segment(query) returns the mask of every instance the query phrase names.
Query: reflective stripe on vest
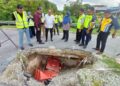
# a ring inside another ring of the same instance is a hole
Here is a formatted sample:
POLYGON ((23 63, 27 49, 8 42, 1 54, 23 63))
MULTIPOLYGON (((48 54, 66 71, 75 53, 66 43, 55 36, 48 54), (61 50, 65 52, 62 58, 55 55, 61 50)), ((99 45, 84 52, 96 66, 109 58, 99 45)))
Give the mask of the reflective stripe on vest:
POLYGON ((90 25, 93 17, 93 15, 86 15, 84 23, 84 28, 89 28, 90 25))
POLYGON ((30 27, 28 25, 28 20, 27 15, 25 11, 23 13, 23 17, 21 17, 16 11, 12 13, 14 14, 16 21, 16 28, 21 29, 30 27))
POLYGON ((80 16, 77 23, 77 29, 82 29, 81 25, 82 26, 83 25, 85 17, 84 13, 83 15, 80 16))
POLYGON ((110 18, 107 19, 105 18, 104 17, 101 23, 101 26, 100 31, 104 32, 108 32, 111 25, 112 19, 110 18))

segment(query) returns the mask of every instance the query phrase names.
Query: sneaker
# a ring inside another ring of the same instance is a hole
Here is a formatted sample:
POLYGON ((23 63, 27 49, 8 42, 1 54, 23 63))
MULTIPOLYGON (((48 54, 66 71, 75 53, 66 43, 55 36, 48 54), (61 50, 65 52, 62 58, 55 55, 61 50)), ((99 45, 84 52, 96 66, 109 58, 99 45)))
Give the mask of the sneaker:
POLYGON ((103 52, 98 51, 100 52, 95 53, 99 55, 103 54, 103 52))
POLYGON ((39 44, 46 44, 43 42, 39 42, 39 44))
POLYGON ((75 43, 77 40, 74 40, 75 43))
POLYGON ((99 51, 101 50, 97 48, 93 48, 93 50, 99 51))
POLYGON ((84 46, 84 44, 79 44, 79 46, 84 46))
POLYGON ((76 44, 79 44, 79 42, 76 42, 76 44))
POLYGON ((33 44, 29 44, 30 47, 33 47, 33 44))
POLYGON ((68 40, 63 41, 66 42, 68 42, 68 40))
POLYGON ((44 41, 47 42, 48 42, 48 40, 44 41))
POLYGON ((52 38, 51 41, 53 41, 52 38))
POLYGON ((84 45, 83 48, 86 49, 87 47, 87 45, 84 45))
POLYGON ((24 47, 19 48, 22 50, 24 50, 24 47))
POLYGON ((63 40, 64 40, 64 38, 60 39, 63 40))

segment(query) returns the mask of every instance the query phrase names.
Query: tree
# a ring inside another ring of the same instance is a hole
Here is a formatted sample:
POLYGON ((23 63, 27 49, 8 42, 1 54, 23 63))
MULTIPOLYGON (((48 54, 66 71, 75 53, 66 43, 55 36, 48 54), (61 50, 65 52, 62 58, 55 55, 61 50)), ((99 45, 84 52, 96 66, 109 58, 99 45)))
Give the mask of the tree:
POLYGON ((56 12, 57 12, 57 8, 55 4, 52 3, 47 0, 0 0, 0 13, 1 11, 0 16, 0 20, 10 20, 13 18, 11 16, 13 12, 14 10, 15 12, 17 4, 22 4, 23 5, 25 10, 27 11, 31 11, 33 14, 34 12, 38 6, 41 6, 44 12, 47 12, 49 8, 50 9, 51 9, 55 11, 56 12))

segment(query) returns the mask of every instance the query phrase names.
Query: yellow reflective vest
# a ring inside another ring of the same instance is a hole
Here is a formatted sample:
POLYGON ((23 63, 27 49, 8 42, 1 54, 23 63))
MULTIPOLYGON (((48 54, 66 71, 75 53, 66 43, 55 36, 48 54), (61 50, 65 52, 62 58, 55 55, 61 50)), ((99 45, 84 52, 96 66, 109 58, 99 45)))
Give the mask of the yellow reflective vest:
POLYGON ((83 13, 81 16, 80 14, 77 24, 77 29, 82 29, 84 27, 82 27, 84 23, 85 15, 83 13))
POLYGON ((104 32, 108 32, 109 29, 111 25, 112 21, 112 19, 110 18, 103 18, 102 23, 101 21, 101 26, 100 31, 104 32))
POLYGON ((89 28, 89 27, 91 24, 92 18, 93 20, 93 15, 86 15, 85 17, 84 24, 84 28, 89 28))
POLYGON ((58 15, 55 15, 55 18, 54 23, 57 24, 59 22, 58 17, 58 15))
POLYGON ((32 16, 28 16, 28 21, 29 19, 28 23, 29 21, 29 26, 34 26, 34 21, 32 19, 34 18, 32 16))
POLYGON ((59 22, 63 22, 63 15, 59 15, 59 22))
POLYGON ((27 14, 24 10, 23 13, 23 17, 20 16, 18 12, 17 14, 17 11, 13 12, 14 15, 16 20, 16 28, 20 29, 27 28, 29 27, 28 23, 28 19, 27 14))

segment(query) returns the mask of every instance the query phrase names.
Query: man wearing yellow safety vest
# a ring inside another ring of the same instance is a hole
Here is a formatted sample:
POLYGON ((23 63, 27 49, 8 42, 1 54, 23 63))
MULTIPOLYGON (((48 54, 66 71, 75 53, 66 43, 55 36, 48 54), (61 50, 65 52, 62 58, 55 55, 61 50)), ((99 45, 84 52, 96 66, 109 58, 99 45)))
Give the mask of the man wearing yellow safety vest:
POLYGON ((104 17, 101 22, 100 27, 100 31, 97 38, 97 42, 95 50, 99 51, 98 52, 97 54, 102 54, 104 51, 106 45, 107 39, 110 33, 110 31, 113 25, 114 27, 114 31, 112 35, 113 39, 115 37, 116 33, 119 28, 119 26, 117 18, 113 17, 111 14, 110 10, 106 10, 104 13, 104 17))
POLYGON ((53 16, 55 17, 54 24, 55 22, 55 25, 54 34, 56 34, 55 28, 57 31, 58 36, 59 34, 59 28, 58 27, 59 19, 58 15, 53 16))
POLYGON ((94 8, 92 7, 90 7, 87 12, 87 13, 85 17, 83 28, 82 33, 82 44, 78 45, 81 46, 83 46, 83 48, 86 48, 88 44, 91 39, 91 35, 93 27, 95 23, 95 21, 94 8))
POLYGON ((35 30, 34 26, 33 15, 32 17, 31 12, 28 12, 28 20, 29 24, 30 36, 31 38, 35 36, 35 30))
POLYGON ((17 11, 13 12, 15 23, 16 21, 16 28, 18 29, 19 39, 19 48, 22 50, 24 50, 23 43, 23 39, 24 31, 27 37, 28 45, 30 46, 34 46, 31 44, 30 37, 29 29, 28 20, 27 14, 24 10, 23 12, 23 6, 19 4, 18 6, 17 4, 17 11))
POLYGON ((61 13, 59 16, 59 26, 62 27, 63 17, 63 15, 61 13))
POLYGON ((85 17, 84 10, 85 9, 80 9, 80 15, 78 20, 77 25, 76 37, 75 41, 77 44, 80 43, 82 35, 82 31, 85 17))

